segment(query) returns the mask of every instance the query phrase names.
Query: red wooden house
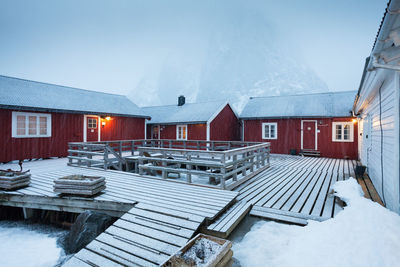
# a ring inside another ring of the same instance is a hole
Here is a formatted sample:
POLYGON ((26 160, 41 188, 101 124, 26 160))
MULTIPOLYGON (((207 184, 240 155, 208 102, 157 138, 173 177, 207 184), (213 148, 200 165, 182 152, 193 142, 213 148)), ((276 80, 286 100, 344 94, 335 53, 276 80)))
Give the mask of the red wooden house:
POLYGON ((143 139, 145 135, 145 119, 150 117, 144 115, 141 109, 124 96, 97 92, 50 84, 15 78, 0 75, 0 119, 1 123, 0 132, 0 162, 7 162, 13 160, 67 156, 67 142, 97 141, 129 139, 143 139))
POLYGON ((246 141, 267 141, 271 143, 271 152, 280 154, 299 153, 335 158, 344 158, 357 159, 357 144, 358 138, 357 127, 353 125, 357 122, 353 117, 351 111, 356 92, 354 91, 341 92, 283 96, 263 97, 251 98, 245 107, 240 116, 242 123, 242 138, 246 141))
POLYGON ((239 128, 239 121, 237 116, 229 103, 218 101, 213 101, 201 103, 185 103, 185 98, 181 95, 178 100, 178 105, 155 106, 151 107, 144 107, 142 111, 151 116, 151 120, 147 122, 147 139, 164 139, 187 140, 219 140, 223 141, 240 139, 239 128))

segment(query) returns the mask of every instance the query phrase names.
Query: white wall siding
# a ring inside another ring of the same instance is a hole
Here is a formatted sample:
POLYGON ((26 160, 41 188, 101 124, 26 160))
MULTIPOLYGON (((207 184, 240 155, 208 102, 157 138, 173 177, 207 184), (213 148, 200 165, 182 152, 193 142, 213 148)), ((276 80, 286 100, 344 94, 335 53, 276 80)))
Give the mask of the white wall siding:
POLYGON ((362 132, 359 149, 360 154, 360 158, 363 164, 367 166, 367 171, 375 187, 382 197, 384 196, 387 208, 400 213, 399 204, 400 194, 399 183, 399 132, 398 128, 399 114, 399 96, 398 98, 399 84, 398 73, 391 71, 384 71, 380 70, 377 75, 373 75, 369 84, 371 88, 366 88, 371 92, 370 96, 363 95, 358 107, 361 111, 361 119, 359 128, 362 132), (381 173, 381 144, 383 148, 383 181, 381 173), (379 93, 379 88, 384 80, 381 90, 381 114, 380 116, 379 93), (381 126, 383 133, 383 140, 381 140, 381 126), (382 182, 383 186, 384 191, 382 191, 382 182))

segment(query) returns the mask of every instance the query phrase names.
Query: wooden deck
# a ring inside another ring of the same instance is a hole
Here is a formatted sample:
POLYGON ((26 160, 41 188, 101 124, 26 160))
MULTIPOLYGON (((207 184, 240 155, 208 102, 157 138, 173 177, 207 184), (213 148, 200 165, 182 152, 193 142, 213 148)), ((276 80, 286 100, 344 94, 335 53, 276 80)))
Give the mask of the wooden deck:
MULTIPOLYGON (((336 197, 332 195, 331 186, 337 181, 344 180, 355 176, 354 171, 357 162, 352 160, 306 157, 283 155, 271 155, 270 168, 259 174, 251 180, 233 189, 239 193, 238 202, 215 220, 202 231, 221 237, 226 238, 245 215, 251 206, 250 215, 273 220, 300 225, 306 225, 308 220, 322 221, 335 216, 342 208, 336 197)), ((377 202, 382 203, 373 185, 368 177, 364 175, 364 179, 359 178, 358 181, 363 189, 365 196, 377 202)))
POLYGON ((307 224, 306 219, 324 220, 332 217, 339 212, 342 208, 337 202, 335 197, 331 194, 331 186, 337 181, 344 180, 351 176, 355 177, 354 170, 357 161, 340 159, 299 157, 287 156, 280 155, 274 157, 271 169, 266 171, 256 179, 235 189, 240 193, 238 199, 244 201, 249 202, 254 206, 250 214, 292 223, 301 224, 307 224))
MULTIPOLYGON (((32 170, 32 183, 29 187, 12 192, 0 191, 0 205, 77 212, 81 212, 88 209, 101 211, 121 218, 67 262, 65 266, 153 266, 161 263, 180 248, 197 232, 201 231, 221 237, 227 237, 250 211, 250 215, 283 222, 304 225, 311 219, 321 221, 335 216, 342 208, 331 193, 332 183, 354 176, 354 168, 357 162, 351 160, 320 158, 313 158, 283 155, 272 155, 269 168, 230 191, 192 185, 175 181, 139 175, 125 172, 63 166, 44 167, 32 170), (107 185, 105 192, 92 198, 72 197, 61 197, 53 193, 53 179, 71 174, 97 175, 106 177, 107 185)), ((358 179, 367 197, 375 201, 381 202, 368 176, 358 179)))
POLYGON ((88 210, 96 210, 114 216, 121 217, 113 225, 67 262, 66 266, 153 266, 161 263, 174 253, 199 231, 198 230, 205 221, 214 219, 232 204, 238 193, 201 186, 189 185, 184 183, 160 179, 119 171, 108 171, 85 168, 70 167, 65 165, 46 168, 46 161, 42 161, 42 168, 32 169, 31 186, 15 191, 0 191, 0 205, 20 207, 75 212, 79 213, 88 210), (91 198, 59 196, 53 192, 53 179, 73 174, 79 174, 105 177, 107 189, 102 193, 91 198))

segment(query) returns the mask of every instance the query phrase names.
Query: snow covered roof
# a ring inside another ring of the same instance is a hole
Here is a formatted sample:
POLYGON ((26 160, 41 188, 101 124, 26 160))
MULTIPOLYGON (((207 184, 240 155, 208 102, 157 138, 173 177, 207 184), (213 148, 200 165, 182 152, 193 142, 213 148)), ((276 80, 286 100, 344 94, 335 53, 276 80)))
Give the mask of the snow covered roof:
POLYGON ((300 118, 309 117, 346 117, 350 116, 354 99, 357 91, 346 91, 344 92, 337 92, 283 96, 261 97, 251 98, 241 113, 240 118, 244 119, 249 118, 271 118, 294 117, 300 118))
POLYGON ((133 103, 125 96, 86 90, 57 85, 16 78, 0 75, 0 108, 12 108, 24 110, 32 110, 79 113, 114 115, 119 115, 135 117, 147 117, 140 108, 133 103))
POLYGON ((205 123, 223 109, 227 103, 222 101, 209 101, 211 102, 195 103, 187 103, 181 106, 175 105, 154 106, 146 107, 142 108, 145 114, 151 116, 151 120, 147 124, 164 124, 187 123, 205 123))

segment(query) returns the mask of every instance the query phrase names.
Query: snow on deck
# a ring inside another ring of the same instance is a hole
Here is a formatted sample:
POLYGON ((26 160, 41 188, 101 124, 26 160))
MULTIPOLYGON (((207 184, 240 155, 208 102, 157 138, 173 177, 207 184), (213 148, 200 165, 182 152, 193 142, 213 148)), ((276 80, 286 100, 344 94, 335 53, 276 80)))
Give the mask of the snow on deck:
POLYGON ((333 218, 322 222, 312 221, 305 227, 261 221, 255 224, 242 240, 233 246, 234 254, 243 267, 252 266, 265 266, 276 267, 302 266, 313 267, 321 266, 332 267, 340 266, 347 267, 360 267, 369 266, 373 267, 390 266, 399 266, 400 258, 400 219, 399 215, 364 197, 361 188, 354 179, 351 178, 345 181, 339 181, 333 187, 337 196, 346 202, 347 206, 333 218))

